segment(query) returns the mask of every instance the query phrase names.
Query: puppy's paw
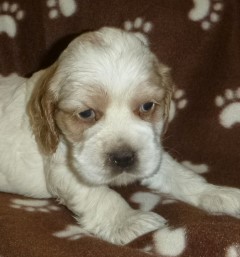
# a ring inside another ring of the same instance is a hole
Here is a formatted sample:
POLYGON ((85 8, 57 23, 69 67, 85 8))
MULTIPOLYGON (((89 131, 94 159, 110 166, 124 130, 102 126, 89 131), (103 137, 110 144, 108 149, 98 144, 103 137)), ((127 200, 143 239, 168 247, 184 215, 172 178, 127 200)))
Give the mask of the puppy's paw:
POLYGON ((110 239, 111 242, 118 244, 125 244, 130 242, 136 238, 149 232, 156 230, 165 226, 166 222, 164 218, 153 212, 133 211, 131 212, 133 213, 129 213, 121 223, 115 225, 109 239, 110 239))
POLYGON ((208 190, 201 195, 200 194, 199 203, 199 207, 216 214, 227 214, 235 217, 240 218, 240 190, 235 188, 215 186, 214 187, 208 190))
POLYGON ((146 212, 134 210, 131 209, 124 213, 115 216, 113 220, 111 217, 99 220, 101 222, 97 224, 92 220, 91 224, 85 224, 84 229, 85 229, 99 237, 109 242, 120 245, 129 243, 136 238, 147 233, 158 229, 164 226, 166 222, 164 218, 155 213, 151 212, 146 212))

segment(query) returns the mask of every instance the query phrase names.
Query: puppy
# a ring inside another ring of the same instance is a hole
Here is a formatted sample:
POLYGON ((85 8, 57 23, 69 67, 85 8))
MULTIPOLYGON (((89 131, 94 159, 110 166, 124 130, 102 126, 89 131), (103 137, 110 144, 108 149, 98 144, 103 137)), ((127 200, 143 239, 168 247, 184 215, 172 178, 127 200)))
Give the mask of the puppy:
POLYGON ((120 195, 107 186, 112 185, 120 185, 139 180, 150 188, 173 196, 178 199, 213 213, 223 213, 238 217, 240 210, 240 190, 208 184, 204 179, 176 162, 163 150, 160 138, 166 123, 172 90, 172 83, 168 68, 159 62, 144 40, 132 33, 112 28, 103 28, 98 31, 84 34, 74 40, 51 67, 36 73, 29 79, 14 77, 1 79, 0 84, 0 191, 14 193, 39 198, 55 197, 72 211, 80 225, 91 233, 112 243, 125 244, 141 235, 166 225, 165 219, 155 213, 133 210, 120 195))

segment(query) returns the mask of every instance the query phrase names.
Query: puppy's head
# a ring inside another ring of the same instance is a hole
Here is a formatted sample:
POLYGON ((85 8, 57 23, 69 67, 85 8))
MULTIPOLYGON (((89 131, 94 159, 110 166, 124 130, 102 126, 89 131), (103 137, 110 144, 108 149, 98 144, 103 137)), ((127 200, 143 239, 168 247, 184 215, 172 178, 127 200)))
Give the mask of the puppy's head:
POLYGON ((41 73, 41 78, 34 90, 29 103, 30 118, 36 138, 42 150, 47 154, 52 154, 56 151, 59 141, 64 141, 68 147, 71 164, 79 176, 88 183, 95 184, 124 183, 152 175, 159 167, 162 152, 160 139, 167 117, 172 88, 172 84, 168 68, 161 64, 143 40, 131 33, 111 28, 103 28, 98 31, 84 34, 73 41, 62 54, 54 65, 41 73))

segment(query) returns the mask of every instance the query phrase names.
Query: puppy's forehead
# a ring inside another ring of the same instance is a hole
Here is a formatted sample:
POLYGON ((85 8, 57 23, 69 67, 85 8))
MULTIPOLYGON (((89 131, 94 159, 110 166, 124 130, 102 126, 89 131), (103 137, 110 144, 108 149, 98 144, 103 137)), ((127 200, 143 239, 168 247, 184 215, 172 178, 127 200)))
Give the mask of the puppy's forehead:
POLYGON ((122 94, 126 90, 134 89, 136 86, 149 80, 153 72, 153 55, 147 46, 138 38, 134 34, 115 29, 105 29, 91 33, 81 36, 72 42, 61 57, 60 62, 60 66, 61 72, 65 73, 65 79, 66 89, 71 85, 75 87, 75 90, 94 85, 103 87, 110 93, 122 94))

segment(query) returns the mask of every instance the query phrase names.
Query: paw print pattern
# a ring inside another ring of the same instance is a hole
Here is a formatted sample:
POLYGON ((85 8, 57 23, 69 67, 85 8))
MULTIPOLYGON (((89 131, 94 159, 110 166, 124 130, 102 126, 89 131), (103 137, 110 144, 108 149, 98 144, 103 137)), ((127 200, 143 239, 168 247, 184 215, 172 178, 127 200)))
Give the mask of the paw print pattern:
POLYGON ((10 38, 14 38, 16 36, 17 32, 17 26, 19 21, 23 19, 25 14, 23 10, 22 11, 17 3, 13 3, 11 4, 8 2, 3 2, 0 6, 0 34, 2 33, 6 33, 10 38))
POLYGON ((77 8, 75 1, 76 0, 47 0, 46 4, 49 9, 49 14, 48 14, 50 19, 55 19, 59 17, 59 14, 61 14, 65 17, 69 17, 75 13, 77 8))
POLYGON ((138 250, 140 250, 140 251, 145 253, 150 254, 153 252, 153 246, 151 245, 146 245, 146 246, 138 250))
POLYGON ((47 200, 43 200, 27 199, 14 199, 10 201, 12 202, 10 206, 11 207, 17 209, 22 209, 29 212, 44 212, 46 213, 52 211, 56 211, 60 210, 60 208, 54 205, 50 204, 51 203, 47 200))
POLYGON ((161 196, 159 195, 147 192, 135 192, 130 199, 133 202, 139 204, 139 206, 140 210, 145 211, 149 211, 153 210, 156 205, 160 202, 161 198, 161 196))
POLYGON ((143 18, 141 17, 137 17, 133 22, 128 20, 129 21, 125 21, 123 25, 125 30, 134 32, 147 46, 148 42, 147 34, 151 32, 153 28, 153 24, 150 22, 145 22, 143 18))
POLYGON ((216 106, 220 108, 221 110, 219 117, 220 124, 224 127, 229 129, 233 127, 235 124, 240 123, 240 88, 236 89, 237 90, 226 89, 224 95, 220 96, 220 95, 215 98, 215 102, 216 106))
POLYGON ((140 31, 140 30, 147 34, 148 33, 151 31, 153 26, 151 22, 144 22, 144 19, 140 17, 137 17, 134 22, 129 21, 125 21, 124 24, 124 29, 128 31, 140 31))
POLYGON ((222 0, 193 0, 194 7, 191 9, 188 15, 189 19, 195 22, 200 22, 203 30, 209 30, 212 26, 215 23, 219 22, 221 13, 223 10, 224 5, 222 0))
POLYGON ((171 204, 179 202, 178 201, 174 199, 166 198, 168 199, 163 199, 161 203, 162 205, 166 205, 171 204))
POLYGON ((156 252, 162 255, 167 256, 179 256, 185 249, 187 245, 186 240, 186 230, 185 228, 171 229, 167 227, 160 229, 154 233, 153 238, 155 248, 156 252))
POLYGON ((235 244, 230 246, 229 246, 226 251, 226 257, 239 257, 240 255, 240 244, 235 244))
POLYGON ((173 97, 173 98, 170 105, 169 116, 169 122, 171 122, 174 118, 176 115, 177 110, 183 109, 185 108, 187 104, 187 100, 185 98, 185 91, 181 89, 178 89, 174 92, 173 97))
POLYGON ((69 240, 77 240, 85 236, 92 236, 90 233, 85 230, 80 227, 81 226, 73 225, 68 225, 64 230, 57 232, 56 232, 52 235, 59 238, 67 238, 69 240))
POLYGON ((192 162, 188 161, 184 161, 183 160, 182 165, 195 172, 195 173, 202 174, 207 173, 209 171, 209 167, 205 164, 193 164, 192 162))

